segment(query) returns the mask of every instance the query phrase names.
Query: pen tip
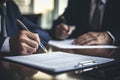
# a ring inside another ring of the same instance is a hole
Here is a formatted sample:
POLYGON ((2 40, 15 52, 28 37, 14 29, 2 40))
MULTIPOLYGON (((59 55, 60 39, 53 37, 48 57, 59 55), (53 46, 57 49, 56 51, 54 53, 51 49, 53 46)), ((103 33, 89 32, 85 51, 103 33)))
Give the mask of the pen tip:
POLYGON ((49 52, 45 49, 44 51, 47 53, 49 52))

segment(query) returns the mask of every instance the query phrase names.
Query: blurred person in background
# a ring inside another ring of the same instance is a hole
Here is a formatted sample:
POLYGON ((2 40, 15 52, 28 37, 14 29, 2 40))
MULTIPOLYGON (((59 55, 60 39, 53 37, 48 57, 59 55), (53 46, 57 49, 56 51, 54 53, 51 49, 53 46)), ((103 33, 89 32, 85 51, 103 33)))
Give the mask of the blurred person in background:
POLYGON ((53 22, 53 26, 51 30, 51 35, 53 39, 57 39, 62 40, 70 38, 75 38, 73 44, 78 45, 97 45, 108 44, 119 45, 120 43, 120 28, 119 30, 120 24, 120 0, 69 0, 68 5, 66 9, 62 15, 56 20, 53 22), (75 29, 74 31, 73 27, 74 25, 75 29))

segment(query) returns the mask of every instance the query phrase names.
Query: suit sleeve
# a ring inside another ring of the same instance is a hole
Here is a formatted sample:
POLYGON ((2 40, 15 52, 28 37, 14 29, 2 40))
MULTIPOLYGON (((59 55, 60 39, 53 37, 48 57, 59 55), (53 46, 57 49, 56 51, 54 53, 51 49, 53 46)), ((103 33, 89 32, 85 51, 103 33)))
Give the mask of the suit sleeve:
POLYGON ((24 20, 22 20, 24 24, 28 27, 31 32, 38 33, 41 41, 43 44, 47 44, 47 43, 50 39, 50 37, 48 33, 46 33, 48 32, 40 28, 40 26, 38 26, 33 23, 25 18, 22 19, 24 20))
MULTIPOLYGON (((21 15, 21 14, 19 10, 17 5, 15 4, 14 4, 16 9, 14 10, 16 10, 17 18, 21 20, 28 28, 31 32, 38 33, 41 41, 43 44, 47 44, 47 43, 50 39, 50 37, 47 31, 44 30, 39 26, 30 21, 21 15)), ((19 28, 22 26, 18 25, 19 28)))

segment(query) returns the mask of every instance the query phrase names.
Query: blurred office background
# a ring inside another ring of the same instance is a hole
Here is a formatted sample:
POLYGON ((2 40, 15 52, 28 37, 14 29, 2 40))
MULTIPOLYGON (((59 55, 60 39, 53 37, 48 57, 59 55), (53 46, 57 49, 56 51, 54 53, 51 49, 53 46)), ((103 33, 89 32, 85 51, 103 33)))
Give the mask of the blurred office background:
POLYGON ((68 0, 14 0, 14 2, 18 5, 20 10, 23 15, 28 17, 32 17, 32 19, 34 19, 40 22, 36 23, 39 25, 44 29, 50 30, 49 29, 51 28, 53 20, 57 19, 58 16, 62 14, 67 6, 67 4, 68 0), (40 19, 37 19, 38 18, 40 19))

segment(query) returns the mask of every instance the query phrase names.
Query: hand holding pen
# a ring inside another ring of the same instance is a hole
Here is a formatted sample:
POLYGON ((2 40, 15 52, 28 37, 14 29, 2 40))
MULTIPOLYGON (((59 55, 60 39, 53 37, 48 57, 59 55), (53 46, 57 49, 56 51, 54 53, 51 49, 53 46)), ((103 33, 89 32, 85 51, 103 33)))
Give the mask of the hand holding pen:
POLYGON ((69 37, 72 33, 73 31, 73 27, 71 25, 67 25, 67 22, 64 16, 62 16, 61 19, 61 24, 57 25, 55 31, 55 37, 58 39, 65 39, 69 37))
POLYGON ((28 42, 26 43, 32 48, 28 50, 30 50, 29 53, 30 51, 33 52, 31 51, 33 47, 34 50, 33 50, 35 53, 35 49, 36 51, 39 46, 46 52, 48 52, 46 48, 44 46, 40 41, 38 34, 37 34, 30 32, 28 28, 18 19, 17 18, 17 22, 21 25, 24 30, 25 32, 26 30, 26 33, 30 34, 26 36, 28 37, 28 39, 24 41, 28 42), (29 42, 26 41, 29 40, 29 42))
POLYGON ((17 34, 13 37, 11 37, 9 41, 10 43, 10 50, 13 55, 26 55, 31 54, 36 52, 39 46, 40 42, 38 35, 33 33, 29 31, 23 30, 22 30, 17 33, 19 34, 17 34))

